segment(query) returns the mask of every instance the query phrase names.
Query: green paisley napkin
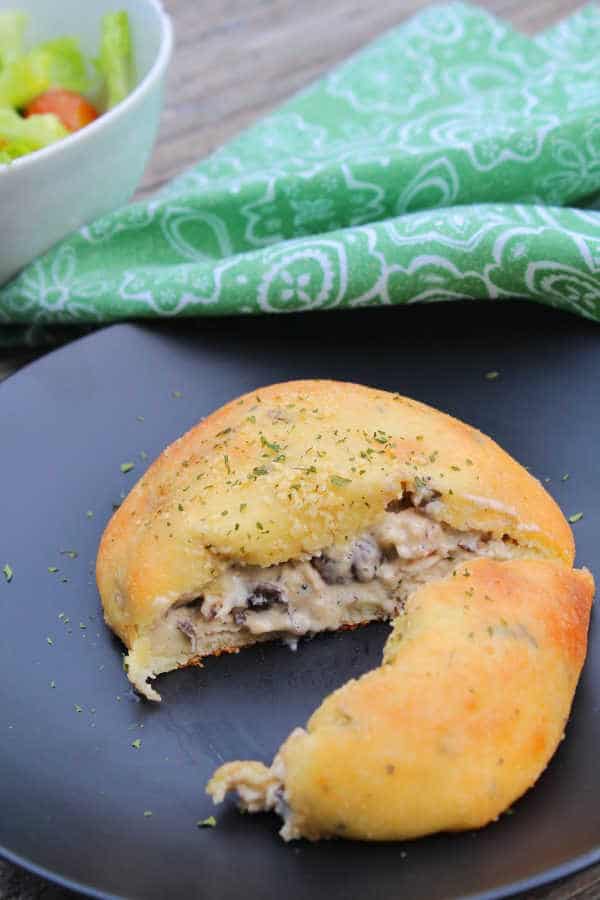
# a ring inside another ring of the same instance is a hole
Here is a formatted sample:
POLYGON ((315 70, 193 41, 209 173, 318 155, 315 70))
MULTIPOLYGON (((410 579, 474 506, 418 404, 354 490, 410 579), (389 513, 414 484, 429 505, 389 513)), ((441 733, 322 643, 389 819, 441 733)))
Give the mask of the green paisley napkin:
POLYGON ((592 208, 600 193, 600 7, 590 5, 532 41, 475 6, 454 3, 428 9, 384 36, 149 200, 121 209, 78 231, 30 266, 0 292, 0 341, 40 340, 49 325, 55 338, 58 325, 92 325, 128 318, 295 311, 470 298, 493 299, 516 296, 557 306, 600 320, 600 212, 592 208))

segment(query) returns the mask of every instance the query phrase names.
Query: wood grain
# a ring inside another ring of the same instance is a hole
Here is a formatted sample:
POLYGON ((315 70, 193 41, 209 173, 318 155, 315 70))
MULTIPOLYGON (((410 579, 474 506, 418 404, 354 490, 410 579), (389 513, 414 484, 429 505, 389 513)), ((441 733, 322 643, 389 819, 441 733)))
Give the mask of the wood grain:
MULTIPOLYGON (((143 198, 206 155, 384 31, 429 4, 420 0, 299 0, 221 0, 201 3, 196 0, 163 0, 176 28, 176 47, 168 81, 165 105, 158 141, 137 197, 143 198)), ((583 5, 579 0, 482 0, 481 6, 510 21, 525 34, 535 33, 583 5)), ((66 900, 75 896, 8 863, 0 862, 0 900, 66 900)), ((600 896, 600 865, 554 884, 519 896, 523 900, 598 900, 600 896)), ((0 352, 0 380, 32 358, 31 350, 12 353, 0 352)))
MULTIPOLYGON (((176 25, 176 48, 168 82, 166 101, 158 143, 138 196, 143 197, 212 151, 365 44, 429 3, 418 0, 378 0, 369 4, 361 0, 224 0, 218 3, 198 3, 193 0, 163 0, 176 25)), ((577 0, 487 0, 479 5, 511 22, 527 35, 540 30, 583 5, 577 0)))

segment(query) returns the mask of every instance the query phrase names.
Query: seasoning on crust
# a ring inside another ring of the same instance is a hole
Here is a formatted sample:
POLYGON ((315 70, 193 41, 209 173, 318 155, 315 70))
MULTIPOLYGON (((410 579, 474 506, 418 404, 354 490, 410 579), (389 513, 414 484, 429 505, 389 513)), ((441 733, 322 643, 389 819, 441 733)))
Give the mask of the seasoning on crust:
POLYGON ((148 680, 175 667, 200 663, 201 657, 279 636, 292 642, 304 634, 397 615, 407 598, 421 584, 446 577, 459 562, 481 556, 505 559, 525 556, 560 560, 570 567, 574 553, 572 534, 561 512, 536 479, 489 438, 473 428, 423 404, 398 395, 358 385, 328 381, 300 381, 266 387, 225 405, 167 448, 132 490, 105 530, 97 559, 97 579, 107 622, 128 646, 128 678, 149 699, 161 699, 148 680))
POLYGON ((237 790, 242 807, 250 811, 273 809, 284 817, 283 839, 340 837, 364 840, 402 840, 437 832, 480 828, 499 816, 538 779, 561 741, 586 651, 588 623, 594 585, 590 573, 545 560, 499 561, 480 559, 459 566, 447 580, 422 586, 408 599, 405 612, 397 617, 384 651, 382 666, 330 693, 309 721, 306 729, 295 729, 280 749, 270 769, 258 762, 229 762, 216 772, 206 789, 218 803, 229 790, 237 790))

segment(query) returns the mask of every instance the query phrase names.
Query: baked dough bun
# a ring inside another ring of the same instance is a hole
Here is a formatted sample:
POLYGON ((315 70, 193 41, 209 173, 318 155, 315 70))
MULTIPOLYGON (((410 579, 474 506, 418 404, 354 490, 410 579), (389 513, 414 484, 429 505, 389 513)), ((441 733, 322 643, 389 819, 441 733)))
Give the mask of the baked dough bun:
POLYGON ((201 657, 279 636, 294 641, 299 635, 397 615, 406 599, 420 584, 445 578, 460 561, 481 556, 505 559, 524 556, 558 560, 572 566, 574 549, 571 531, 558 507, 537 480, 488 437, 468 425, 412 399, 359 385, 326 381, 297 381, 255 390, 215 412, 166 449, 142 477, 108 523, 97 558, 97 580, 107 622, 130 649, 126 661, 130 680, 148 699, 161 699, 149 682, 158 674, 185 665, 201 663, 201 657))
POLYGON ((585 654, 593 584, 591 574, 545 560, 499 561, 480 559, 459 566, 447 580, 422 586, 410 597, 385 646, 382 666, 329 695, 309 721, 306 729, 296 729, 281 748, 270 770, 258 762, 232 762, 219 768, 207 788, 217 803, 229 789, 237 789, 243 806, 250 810, 276 809, 284 818, 282 837, 316 839, 335 836, 365 840, 402 840, 437 832, 478 828, 495 819, 536 781, 561 741, 585 654))

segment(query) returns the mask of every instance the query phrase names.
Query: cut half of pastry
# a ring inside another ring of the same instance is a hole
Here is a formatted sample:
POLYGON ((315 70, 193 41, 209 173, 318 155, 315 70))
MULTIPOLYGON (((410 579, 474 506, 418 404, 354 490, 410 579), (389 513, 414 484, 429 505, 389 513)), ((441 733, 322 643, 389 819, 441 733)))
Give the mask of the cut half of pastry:
POLYGON ((275 638, 295 643, 301 636, 398 615, 409 597, 424 584, 450 578, 457 567, 479 557, 501 560, 529 557, 572 565, 574 552, 571 530, 557 506, 538 481, 494 442, 474 428, 425 405, 402 396, 354 384, 325 381, 297 381, 256 390, 222 407, 168 447, 138 482, 106 528, 98 554, 97 579, 107 622, 126 644, 128 677, 148 699, 161 699, 151 682, 160 673, 201 662, 202 657, 275 638))
POLYGON ((577 682, 585 656, 593 583, 591 575, 548 560, 496 561, 482 558, 458 565, 449 579, 423 586, 411 595, 387 642, 381 666, 329 695, 304 728, 295 729, 280 749, 271 768, 254 761, 227 763, 216 772, 207 789, 217 803, 231 790, 237 791, 242 807, 249 811, 276 810, 285 820, 280 834, 287 840, 302 837, 313 840, 335 836, 363 840, 404 840, 431 833, 478 828, 495 819, 537 781, 563 736, 577 682))

